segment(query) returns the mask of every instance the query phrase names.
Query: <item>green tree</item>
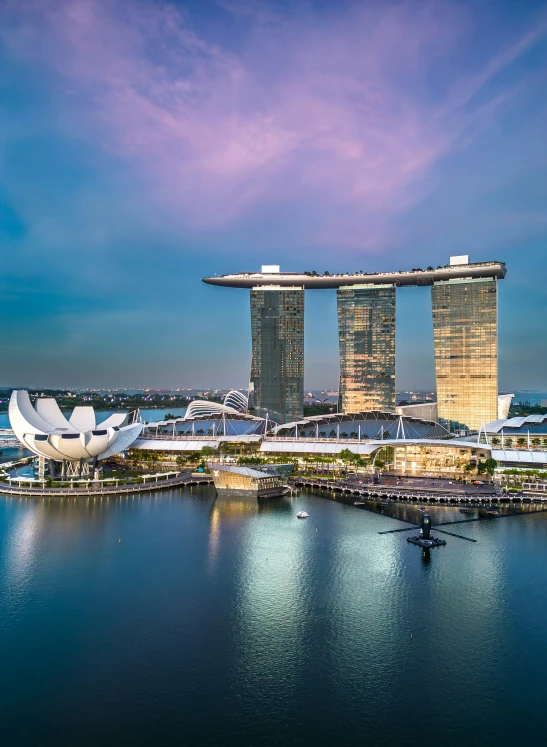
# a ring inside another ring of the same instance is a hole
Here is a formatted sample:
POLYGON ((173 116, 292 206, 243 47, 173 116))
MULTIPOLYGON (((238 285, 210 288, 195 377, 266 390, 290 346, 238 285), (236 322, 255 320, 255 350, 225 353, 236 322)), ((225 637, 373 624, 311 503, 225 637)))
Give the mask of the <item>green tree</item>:
POLYGON ((491 457, 486 459, 484 463, 485 469, 486 472, 491 476, 493 475, 498 465, 498 461, 491 457))
POLYGON ((265 461, 264 459, 258 456, 246 456, 244 455, 238 458, 238 465, 262 465, 265 461))
POLYGON ((215 449, 209 446, 203 446, 201 449, 200 454, 202 458, 212 457, 215 453, 215 449))
POLYGON ((358 455, 353 452, 348 448, 344 448, 338 455, 340 460, 344 463, 346 473, 347 475, 349 465, 359 458, 358 455))

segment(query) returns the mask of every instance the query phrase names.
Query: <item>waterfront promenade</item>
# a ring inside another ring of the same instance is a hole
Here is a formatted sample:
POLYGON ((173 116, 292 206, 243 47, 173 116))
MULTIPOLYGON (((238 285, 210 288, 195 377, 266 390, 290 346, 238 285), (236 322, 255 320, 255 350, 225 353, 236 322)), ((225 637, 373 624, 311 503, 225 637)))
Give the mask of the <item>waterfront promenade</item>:
POLYGON ((547 494, 529 491, 522 495, 510 495, 500 494, 493 488, 486 486, 487 490, 475 491, 470 491, 452 486, 448 489, 444 488, 422 488, 375 484, 362 484, 354 483, 343 480, 328 480, 303 477, 295 477, 294 486, 319 490, 337 492, 364 500, 386 499, 395 501, 442 504, 461 504, 472 505, 522 503, 547 503, 547 494))
POLYGON ((8 496, 31 497, 82 497, 123 495, 139 493, 143 493, 181 486, 199 485, 212 483, 212 478, 208 475, 201 475, 197 476, 190 473, 182 473, 176 476, 139 483, 130 483, 115 485, 99 485, 86 488, 31 486, 26 486, 7 483, 0 483, 0 493, 8 496))

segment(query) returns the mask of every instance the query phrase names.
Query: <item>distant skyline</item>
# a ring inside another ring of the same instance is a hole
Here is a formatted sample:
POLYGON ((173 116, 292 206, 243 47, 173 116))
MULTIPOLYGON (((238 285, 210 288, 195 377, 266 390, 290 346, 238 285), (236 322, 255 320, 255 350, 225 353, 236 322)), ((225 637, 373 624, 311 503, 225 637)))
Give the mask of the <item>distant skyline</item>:
MULTIPOLYGON (((200 277, 279 264, 285 270, 373 271, 444 265, 452 254, 470 254, 470 261, 506 261, 507 276, 499 285, 500 390, 547 390, 547 258, 547 3, 537 2, 313 2, 111 0, 0 0, 0 360, 0 386, 171 388, 198 386, 247 387, 250 363, 249 293, 203 285, 200 277)), ((404 288, 397 295, 397 389, 435 389, 429 288, 404 288)), ((335 388, 339 379, 335 292, 310 291, 305 298, 305 389, 335 388)))

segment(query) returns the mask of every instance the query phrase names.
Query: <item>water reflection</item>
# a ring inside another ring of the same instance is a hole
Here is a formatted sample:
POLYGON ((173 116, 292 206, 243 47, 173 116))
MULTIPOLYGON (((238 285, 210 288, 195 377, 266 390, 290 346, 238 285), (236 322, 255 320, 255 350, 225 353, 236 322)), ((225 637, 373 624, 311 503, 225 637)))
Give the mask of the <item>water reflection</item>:
POLYGON ((281 497, 267 500, 258 500, 254 498, 239 496, 235 495, 231 496, 217 496, 212 506, 210 517, 209 544, 209 557, 214 567, 214 560, 218 554, 222 527, 238 528, 244 526, 245 520, 258 516, 273 513, 292 511, 291 501, 281 497))
POLYGON ((37 552, 38 541, 44 522, 43 508, 39 505, 26 505, 24 512, 19 515, 13 525, 7 541, 3 566, 5 568, 2 578, 7 587, 19 586, 27 580, 30 576, 37 552))

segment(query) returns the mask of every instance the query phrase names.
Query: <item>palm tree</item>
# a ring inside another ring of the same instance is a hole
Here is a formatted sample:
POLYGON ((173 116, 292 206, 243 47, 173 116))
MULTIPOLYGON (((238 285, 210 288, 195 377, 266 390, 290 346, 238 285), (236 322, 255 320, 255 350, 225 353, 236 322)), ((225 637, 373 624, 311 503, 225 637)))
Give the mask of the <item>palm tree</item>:
POLYGON ((359 458, 357 454, 346 448, 344 448, 339 455, 339 459, 344 463, 346 474, 347 476, 348 468, 349 464, 356 461, 359 458))

